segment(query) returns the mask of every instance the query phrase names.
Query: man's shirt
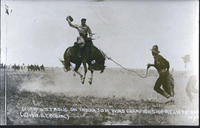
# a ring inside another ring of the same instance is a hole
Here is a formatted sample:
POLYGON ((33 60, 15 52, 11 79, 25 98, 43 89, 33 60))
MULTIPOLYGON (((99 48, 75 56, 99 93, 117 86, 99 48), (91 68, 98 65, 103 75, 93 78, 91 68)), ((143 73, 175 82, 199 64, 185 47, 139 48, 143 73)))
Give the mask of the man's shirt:
POLYGON ((154 55, 154 63, 155 67, 159 73, 164 71, 168 71, 166 70, 169 69, 170 66, 168 61, 160 55, 156 55, 155 57, 154 55))
POLYGON ((92 36, 92 32, 90 28, 88 27, 90 26, 84 25, 85 26, 81 25, 74 25, 70 22, 68 22, 70 26, 77 29, 81 37, 82 35, 84 38, 87 37, 88 33, 90 37, 92 36))
POLYGON ((91 35, 92 33, 90 28, 88 27, 90 26, 84 25, 86 26, 79 25, 81 26, 76 25, 78 31, 81 37, 82 33, 84 36, 87 36, 87 34, 91 35))

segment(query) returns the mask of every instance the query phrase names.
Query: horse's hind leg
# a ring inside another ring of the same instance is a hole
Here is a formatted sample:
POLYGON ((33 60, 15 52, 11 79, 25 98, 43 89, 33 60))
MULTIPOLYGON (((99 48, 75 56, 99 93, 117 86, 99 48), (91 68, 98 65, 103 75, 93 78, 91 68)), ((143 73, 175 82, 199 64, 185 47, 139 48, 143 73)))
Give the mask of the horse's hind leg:
POLYGON ((93 70, 91 70, 91 77, 89 79, 89 84, 92 84, 93 78, 93 70))
POLYGON ((82 80, 82 84, 84 84, 87 71, 86 61, 83 61, 84 71, 84 75, 82 80))

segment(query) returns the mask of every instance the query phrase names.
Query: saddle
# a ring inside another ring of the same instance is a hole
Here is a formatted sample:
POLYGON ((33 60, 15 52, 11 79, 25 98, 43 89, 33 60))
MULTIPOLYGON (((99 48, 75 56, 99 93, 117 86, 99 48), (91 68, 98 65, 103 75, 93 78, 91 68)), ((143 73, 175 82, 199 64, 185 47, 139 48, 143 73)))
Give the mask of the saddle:
POLYGON ((77 36, 77 42, 78 46, 82 47, 80 48, 84 47, 86 42, 85 41, 83 37, 79 36, 78 38, 77 36))
POLYGON ((93 46, 92 40, 89 38, 83 38, 82 36, 78 36, 80 37, 77 37, 77 41, 74 43, 75 51, 76 52, 78 57, 80 58, 82 56, 87 56, 91 54, 91 49, 90 51, 92 44, 93 46), (84 52, 87 51, 87 53, 84 52))

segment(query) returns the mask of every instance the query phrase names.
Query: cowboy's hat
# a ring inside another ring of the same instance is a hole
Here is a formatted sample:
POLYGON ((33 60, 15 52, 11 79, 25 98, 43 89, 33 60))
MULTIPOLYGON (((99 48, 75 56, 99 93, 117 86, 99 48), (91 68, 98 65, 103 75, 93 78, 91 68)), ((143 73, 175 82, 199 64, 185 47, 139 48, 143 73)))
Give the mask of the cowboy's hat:
POLYGON ((156 53, 160 53, 159 49, 158 51, 158 46, 156 45, 154 45, 151 50, 152 52, 156 53))
POLYGON ((72 23, 73 20, 74 19, 70 16, 67 16, 66 19, 70 20, 72 23))

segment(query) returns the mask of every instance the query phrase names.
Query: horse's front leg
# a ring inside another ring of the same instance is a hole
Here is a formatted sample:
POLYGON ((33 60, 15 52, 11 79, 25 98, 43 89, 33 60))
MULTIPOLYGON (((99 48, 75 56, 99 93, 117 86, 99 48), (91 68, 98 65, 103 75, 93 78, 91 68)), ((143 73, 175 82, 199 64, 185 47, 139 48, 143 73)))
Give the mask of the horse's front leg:
POLYGON ((93 70, 89 70, 91 71, 91 77, 89 79, 89 84, 92 84, 93 78, 93 70))
POLYGON ((82 80, 83 76, 79 71, 74 71, 74 77, 77 73, 79 75, 82 80), (76 73, 76 74, 75 75, 75 73, 76 73))
POLYGON ((82 80, 82 84, 84 84, 87 71, 86 61, 83 61, 84 71, 84 75, 82 80))
POLYGON ((76 65, 73 71, 74 71, 74 76, 77 75, 75 73, 77 73, 80 77, 82 81, 83 76, 78 70, 81 64, 82 63, 80 63, 76 64, 76 65))

